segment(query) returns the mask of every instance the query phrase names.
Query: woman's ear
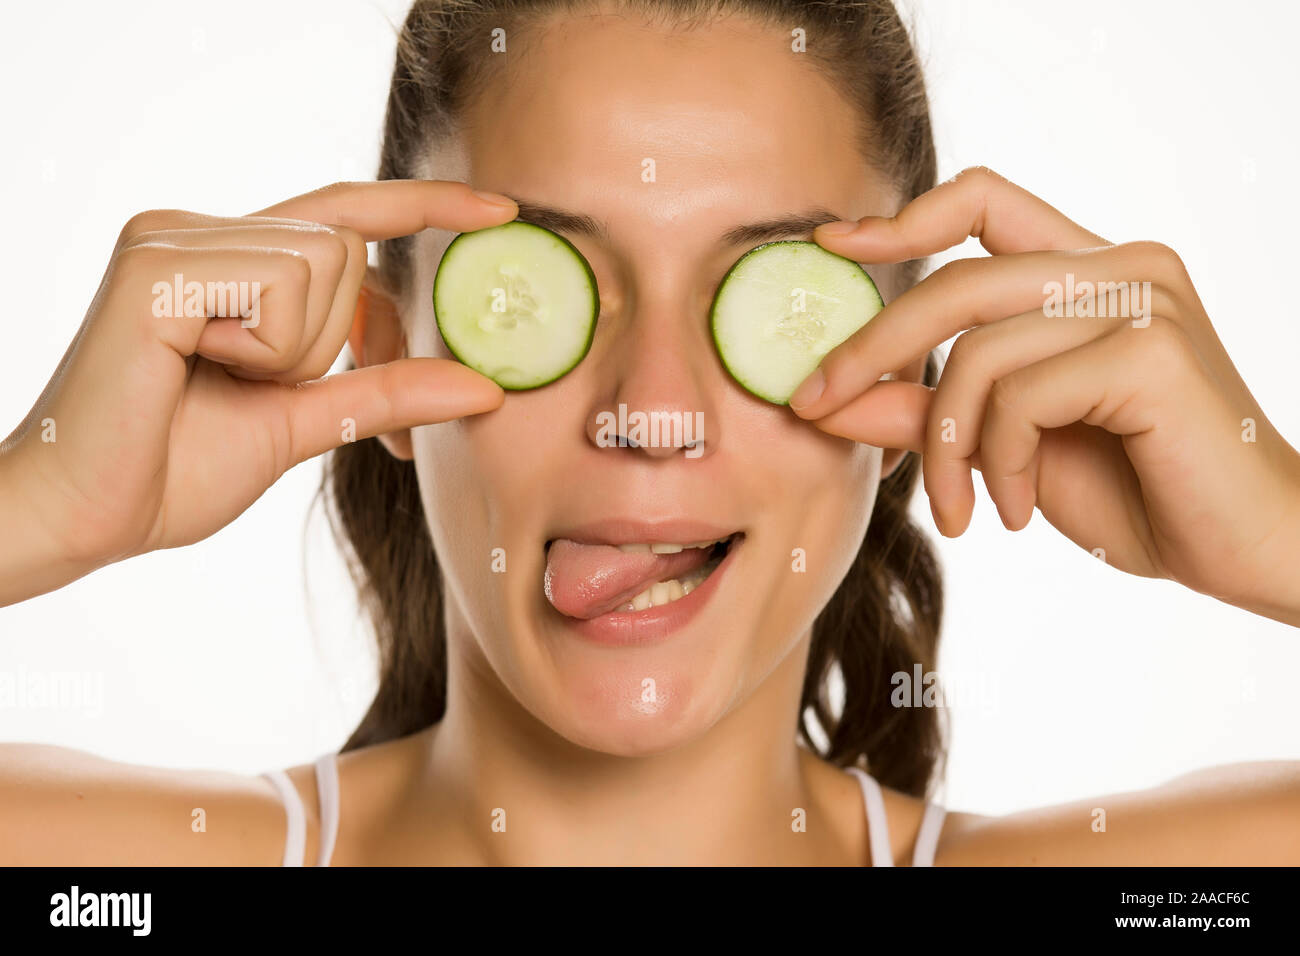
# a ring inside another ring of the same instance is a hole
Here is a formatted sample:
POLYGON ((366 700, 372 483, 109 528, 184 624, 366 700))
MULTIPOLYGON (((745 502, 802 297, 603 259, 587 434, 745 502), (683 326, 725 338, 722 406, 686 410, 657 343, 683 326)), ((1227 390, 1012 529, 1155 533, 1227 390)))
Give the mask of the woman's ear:
MULTIPOLYGON (((368 267, 358 298, 348 342, 356 367, 384 364, 405 357, 406 347, 405 336, 394 297, 387 292, 373 267, 368 267)), ((379 436, 379 440, 395 458, 411 461, 413 453, 410 431, 405 429, 379 436)))
MULTIPOLYGON (((907 381, 923 383, 928 355, 921 357, 905 368, 899 371, 893 378, 898 381, 907 381)), ((882 455, 881 480, 888 478, 899 465, 907 453, 907 449, 885 448, 882 455)))

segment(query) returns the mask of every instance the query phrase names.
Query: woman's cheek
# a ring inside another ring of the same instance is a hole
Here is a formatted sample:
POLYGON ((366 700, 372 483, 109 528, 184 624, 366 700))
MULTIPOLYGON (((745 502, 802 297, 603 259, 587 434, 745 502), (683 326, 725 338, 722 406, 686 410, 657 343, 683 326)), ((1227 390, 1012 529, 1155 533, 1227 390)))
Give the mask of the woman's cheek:
POLYGON ((490 592, 504 575, 493 574, 494 553, 509 568, 513 541, 503 536, 515 522, 512 515, 501 510, 504 504, 518 499, 516 494, 502 483, 509 483, 517 469, 504 466, 495 451, 495 443, 483 439, 481 423, 466 419, 415 430, 413 443, 425 514, 443 575, 455 589, 469 598, 501 599, 490 592))
POLYGON ((779 599, 770 611, 771 618, 794 630, 810 626, 821 608, 828 603, 853 564, 866 531, 877 494, 882 450, 846 442, 836 447, 819 449, 823 454, 809 455, 801 472, 803 500, 796 523, 792 523, 784 554, 785 572, 775 588, 779 599))

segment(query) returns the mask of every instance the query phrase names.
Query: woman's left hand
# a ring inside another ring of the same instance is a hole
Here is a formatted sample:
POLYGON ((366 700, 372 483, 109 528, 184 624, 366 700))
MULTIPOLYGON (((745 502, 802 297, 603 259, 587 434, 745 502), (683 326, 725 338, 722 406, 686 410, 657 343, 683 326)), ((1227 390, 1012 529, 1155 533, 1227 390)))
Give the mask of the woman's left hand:
POLYGON ((790 402, 798 414, 830 433, 870 444, 922 452, 925 487, 938 528, 947 537, 963 533, 975 502, 971 468, 978 468, 1005 526, 1014 531, 1026 526, 1035 506, 1066 537, 1128 573, 1173 579, 1228 603, 1300 626, 1300 456, 1270 424, 1225 351, 1179 256, 1155 242, 1113 244, 1084 229, 1041 200, 984 168, 973 168, 919 197, 892 218, 865 217, 851 233, 820 226, 814 239, 829 250, 866 264, 894 263, 937 253, 975 235, 992 256, 951 261, 893 301, 856 334, 829 353, 790 402), (881 377, 908 368, 953 335, 958 335, 935 389, 881 377))

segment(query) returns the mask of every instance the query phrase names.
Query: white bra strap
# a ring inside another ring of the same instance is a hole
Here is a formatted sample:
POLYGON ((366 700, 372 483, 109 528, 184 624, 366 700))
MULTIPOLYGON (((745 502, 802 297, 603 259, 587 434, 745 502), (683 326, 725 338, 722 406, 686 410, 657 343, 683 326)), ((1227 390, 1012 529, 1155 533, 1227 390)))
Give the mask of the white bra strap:
POLYGON ((932 866, 942 829, 946 816, 946 810, 942 805, 928 802, 917 834, 912 862, 912 866, 932 866))
POLYGON ((867 773, 856 767, 849 767, 849 771, 858 777, 863 797, 868 826, 872 866, 894 866, 883 796, 879 784, 867 773))
POLYGON ((301 866, 305 850, 306 832, 305 812, 297 790, 284 770, 272 770, 263 774, 273 785, 278 792, 285 809, 287 818, 287 831, 282 866, 301 866))
POLYGON ((327 754, 320 757, 315 763, 315 767, 321 823, 321 835, 317 866, 325 867, 329 866, 336 842, 339 822, 340 796, 336 759, 334 754, 327 754))

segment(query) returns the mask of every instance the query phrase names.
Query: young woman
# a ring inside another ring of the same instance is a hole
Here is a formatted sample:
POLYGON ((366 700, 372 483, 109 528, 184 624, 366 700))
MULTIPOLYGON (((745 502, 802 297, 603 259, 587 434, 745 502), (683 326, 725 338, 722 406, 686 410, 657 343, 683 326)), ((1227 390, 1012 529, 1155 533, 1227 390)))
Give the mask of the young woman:
POLYGON ((382 649, 376 700, 340 755, 265 776, 147 770, 48 746, 0 746, 0 863, 632 863, 948 864, 1029 863, 1276 863, 1300 861, 1300 768, 1283 762, 1208 770, 1158 789, 997 818, 952 812, 926 802, 944 753, 936 708, 893 707, 894 675, 934 667, 942 601, 936 562, 905 508, 919 473, 941 534, 960 535, 972 515, 975 468, 1008 528, 1022 528, 1035 507, 1066 537, 1133 575, 1169 578, 1249 612, 1300 625, 1300 456, 1270 424, 1230 362, 1176 253, 1156 243, 1112 244, 997 175, 977 167, 938 187, 923 77, 904 28, 887 3, 417 1, 400 36, 378 183, 334 185, 239 219, 153 210, 127 223, 81 329, 43 394, 0 452, 0 599, 9 604, 55 589, 114 560, 199 541, 229 523, 293 464, 330 451, 326 489, 382 649), (450 358, 431 313, 432 277, 451 236, 520 218, 554 229, 576 244, 595 272, 602 309, 590 354, 571 372, 543 389, 509 393, 450 358), (806 238, 869 266, 889 306, 824 360, 786 408, 757 400, 729 377, 709 339, 708 308, 721 277, 746 249, 775 238, 806 238), (259 319, 154 314, 154 285, 179 273, 188 281, 260 283, 259 319), (704 414, 701 444, 613 448, 598 439, 599 415, 619 409, 704 414), (1043 290, 1064 283, 1138 283, 1136 314, 1050 318, 1043 290), (921 260, 975 234, 992 256, 958 261, 918 282, 921 260), (347 342, 358 368, 322 379, 347 342), (191 810, 206 809, 209 838, 192 840, 191 810), (932 349, 958 335, 941 377, 932 349), (366 242, 379 242, 379 268, 367 270, 366 242))

